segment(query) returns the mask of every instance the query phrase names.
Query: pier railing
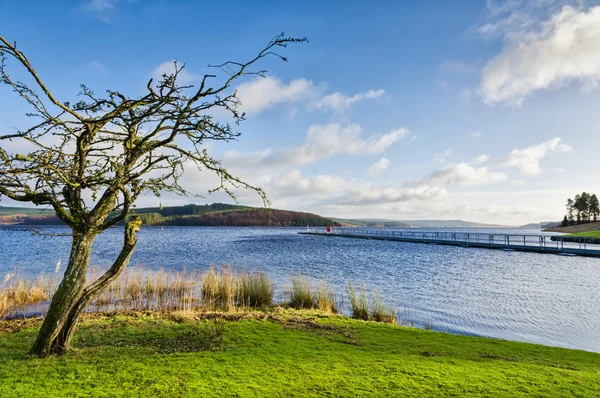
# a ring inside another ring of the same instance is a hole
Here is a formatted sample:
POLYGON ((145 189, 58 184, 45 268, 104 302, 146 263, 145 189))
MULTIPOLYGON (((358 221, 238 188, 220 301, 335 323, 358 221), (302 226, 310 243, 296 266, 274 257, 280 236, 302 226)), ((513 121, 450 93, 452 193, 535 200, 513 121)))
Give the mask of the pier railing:
POLYGON ((421 243, 442 244, 457 246, 464 246, 513 250, 559 253, 571 253, 575 254, 600 256, 600 245, 588 242, 587 238, 581 237, 574 241, 566 241, 559 235, 508 234, 494 233, 481 233, 458 231, 414 231, 392 230, 372 228, 334 228, 330 230, 320 229, 312 229, 305 233, 320 235, 336 235, 348 237, 356 237, 421 243))

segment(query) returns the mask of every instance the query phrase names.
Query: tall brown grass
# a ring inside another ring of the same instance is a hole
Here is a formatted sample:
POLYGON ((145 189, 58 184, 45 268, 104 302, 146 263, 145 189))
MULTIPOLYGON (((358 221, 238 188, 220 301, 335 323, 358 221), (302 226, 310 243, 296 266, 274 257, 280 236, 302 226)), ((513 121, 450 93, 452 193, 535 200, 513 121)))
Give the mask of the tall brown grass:
POLYGON ((255 272, 250 272, 232 273, 230 266, 218 270, 212 267, 203 274, 201 278, 201 296, 209 305, 216 306, 225 307, 230 310, 237 306, 254 307, 263 307, 271 305, 273 301, 274 288, 268 276, 263 271, 255 272))
MULTIPOLYGON (((136 268, 128 269, 90 304, 91 310, 154 310, 158 311, 177 310, 184 310, 197 305, 199 299, 197 298, 198 284, 196 275, 188 275, 185 270, 181 272, 166 272, 162 269, 155 271, 144 270, 141 266, 136 268)), ((92 281, 96 279, 100 273, 94 269, 88 279, 92 281)))
MULTIPOLYGON (((87 311, 123 311, 127 310, 142 311, 176 312, 183 313, 205 307, 220 308, 231 312, 240 307, 268 307, 273 305, 275 288, 267 274, 263 272, 233 272, 230 266, 216 268, 212 267, 202 272, 189 273, 184 270, 180 272, 160 270, 147 270, 142 267, 128 268, 96 298, 90 304, 87 311)), ((9 273, 0 285, 0 319, 11 316, 23 316, 44 311, 59 282, 58 275, 47 276, 43 275, 32 281, 9 273)), ((291 278, 289 287, 284 290, 290 301, 280 303, 298 309, 315 309, 329 313, 340 313, 342 308, 332 288, 322 281, 316 282, 307 277, 296 275, 291 278)), ((379 295, 367 295, 364 288, 357 289, 350 283, 348 288, 352 318, 395 323, 396 318, 394 309, 386 305, 379 295)), ((88 276, 89 284, 97 279, 104 271, 93 266, 88 276)))
POLYGON ((369 309, 366 295, 366 291, 363 287, 358 290, 349 281, 348 287, 348 291, 351 309, 352 313, 352 317, 356 319, 369 320, 369 309))
POLYGON ((298 275, 292 277, 289 290, 290 301, 289 304, 292 308, 301 309, 318 309, 325 312, 332 313, 339 313, 340 309, 335 296, 333 289, 322 281, 319 282, 316 288, 314 288, 310 278, 298 275))
POLYGON ((291 284, 289 292, 290 298, 290 306, 297 309, 310 309, 314 308, 313 294, 310 279, 306 277, 302 276, 293 276, 291 280, 291 284))
POLYGON ((352 312, 352 317, 356 319, 368 320, 380 322, 396 324, 397 322, 396 312, 394 308, 387 305, 378 293, 368 296, 364 287, 357 289, 349 282, 348 289, 350 304, 352 312))
POLYGON ((255 307, 264 307, 272 305, 273 299, 274 289, 269 277, 262 271, 258 272, 250 273, 243 273, 239 275, 236 282, 237 304, 242 306, 255 307))
POLYGON ((18 277, 17 278, 14 273, 6 275, 0 288, 0 319, 10 315, 14 312, 23 308, 35 306, 46 301, 53 290, 51 279, 45 275, 41 275, 35 280, 29 280, 18 277))

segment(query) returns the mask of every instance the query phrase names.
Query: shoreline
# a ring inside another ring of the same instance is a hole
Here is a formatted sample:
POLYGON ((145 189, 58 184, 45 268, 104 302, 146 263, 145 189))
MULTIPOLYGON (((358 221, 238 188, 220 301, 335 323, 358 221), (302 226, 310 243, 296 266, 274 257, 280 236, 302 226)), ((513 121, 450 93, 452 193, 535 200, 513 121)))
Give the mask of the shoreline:
POLYGON ((42 360, 28 357, 26 351, 35 336, 35 321, 24 321, 12 330, 4 330, 2 325, 16 321, 0 321, 0 396, 41 396, 96 395, 119 396, 174 396, 189 397, 219 395, 252 396, 356 396, 375 392, 390 396, 596 396, 599 391, 600 354, 490 338, 462 336, 374 322, 367 322, 315 311, 273 308, 265 311, 247 310, 232 313, 214 312, 175 312, 170 314, 147 312, 86 315, 76 333, 72 350, 61 357, 42 360))

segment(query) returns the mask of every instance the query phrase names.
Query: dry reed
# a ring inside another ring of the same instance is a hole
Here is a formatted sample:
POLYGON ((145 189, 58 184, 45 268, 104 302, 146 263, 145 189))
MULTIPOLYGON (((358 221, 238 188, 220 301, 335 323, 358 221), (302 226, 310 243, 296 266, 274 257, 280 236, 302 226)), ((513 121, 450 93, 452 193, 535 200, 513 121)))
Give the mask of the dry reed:
POLYGON ((325 282, 320 281, 316 289, 313 288, 310 278, 303 276, 293 276, 291 280, 291 286, 289 290, 290 302, 290 306, 297 309, 318 309, 318 310, 330 313, 335 313, 340 312, 333 290, 325 282))
POLYGON ((9 316, 14 312, 21 309, 31 307, 35 307, 39 304, 45 302, 49 297, 53 289, 51 279, 44 275, 40 275, 37 279, 33 281, 17 277, 13 274, 7 274, 4 278, 3 283, 0 287, 0 319, 9 316))
MULTIPOLYGON (((273 305, 274 287, 268 275, 263 272, 233 272, 230 266, 219 268, 211 267, 203 272, 194 273, 166 271, 160 268, 158 271, 146 270, 142 267, 128 268, 96 298, 90 304, 87 311, 154 311, 174 313, 181 319, 187 318, 187 312, 207 307, 218 307, 227 311, 234 311, 239 307, 268 307, 273 305)), ((42 275, 32 282, 13 274, 6 275, 0 287, 0 319, 10 316, 25 316, 29 314, 43 312, 47 305, 59 282, 58 276, 49 277, 42 275)), ((333 289, 322 281, 315 284, 309 277, 293 276, 289 288, 284 291, 289 297, 289 306, 298 309, 314 309, 330 313, 341 313, 341 305, 336 299, 333 289)), ((396 323, 396 317, 393 309, 387 306, 379 296, 368 297, 364 288, 357 290, 349 283, 349 294, 352 317, 359 319, 396 323)), ((104 271, 92 266, 88 276, 89 284, 101 276, 104 271)))
POLYGON ((348 289, 351 309, 353 318, 357 319, 396 324, 397 320, 396 313, 394 308, 386 304, 378 293, 368 297, 366 291, 363 286, 358 290, 349 282, 348 289))

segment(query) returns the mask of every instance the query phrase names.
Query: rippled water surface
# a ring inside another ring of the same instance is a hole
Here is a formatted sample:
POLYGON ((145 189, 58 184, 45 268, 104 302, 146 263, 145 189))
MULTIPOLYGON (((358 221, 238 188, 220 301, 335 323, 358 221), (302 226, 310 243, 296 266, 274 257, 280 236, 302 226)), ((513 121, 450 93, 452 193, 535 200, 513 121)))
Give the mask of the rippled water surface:
MULTIPOLYGON (((229 264, 247 269, 263 268, 279 286, 286 282, 290 275, 300 273, 326 280, 336 287, 337 292, 345 292, 347 281, 379 291, 388 302, 396 306, 400 320, 421 326, 428 322, 437 330, 510 339, 600 352, 600 259, 408 243, 344 238, 330 238, 298 235, 296 229, 268 228, 178 227, 158 228, 146 227, 139 233, 139 241, 131 265, 141 264, 147 269, 200 270, 209 266, 229 264)), ((17 267, 25 275, 53 272, 57 261, 67 262, 70 238, 36 236, 25 230, 7 228, 0 230, 0 278, 17 267)), ((115 258, 122 240, 122 230, 112 229, 99 237, 94 245, 92 264, 105 267, 115 258)), ((51 232, 68 232, 61 228, 47 228, 51 232)), ((499 233, 524 233, 524 231, 503 230, 499 233)))

